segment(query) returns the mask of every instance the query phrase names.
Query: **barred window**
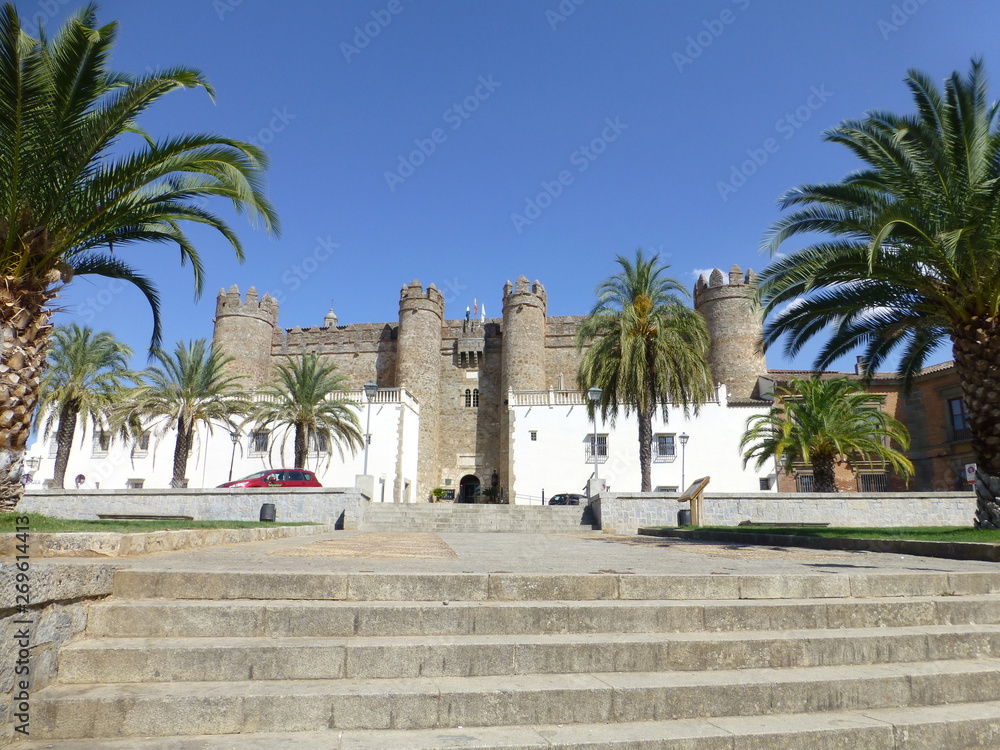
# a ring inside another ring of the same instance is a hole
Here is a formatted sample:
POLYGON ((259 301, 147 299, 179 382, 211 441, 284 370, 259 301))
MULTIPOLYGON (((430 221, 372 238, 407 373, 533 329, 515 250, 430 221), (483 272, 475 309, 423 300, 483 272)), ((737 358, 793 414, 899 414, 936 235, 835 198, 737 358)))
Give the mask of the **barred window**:
POLYGON ((251 444, 250 453, 266 453, 268 449, 270 432, 266 430, 256 430, 251 433, 251 444))
POLYGON ((805 493, 814 491, 814 478, 812 474, 800 474, 796 476, 796 491, 805 493))
POLYGON ((585 457, 587 461, 593 462, 596 454, 597 462, 603 462, 607 460, 608 452, 608 435, 599 435, 596 436, 596 451, 595 448, 595 435, 589 435, 585 441, 585 457))
POLYGON ((888 477, 886 473, 862 473, 857 476, 858 491, 871 493, 878 492, 888 492, 888 477))
POLYGON ((676 458, 676 443, 674 434, 658 434, 654 436, 653 453, 655 459, 661 461, 667 461, 676 458))

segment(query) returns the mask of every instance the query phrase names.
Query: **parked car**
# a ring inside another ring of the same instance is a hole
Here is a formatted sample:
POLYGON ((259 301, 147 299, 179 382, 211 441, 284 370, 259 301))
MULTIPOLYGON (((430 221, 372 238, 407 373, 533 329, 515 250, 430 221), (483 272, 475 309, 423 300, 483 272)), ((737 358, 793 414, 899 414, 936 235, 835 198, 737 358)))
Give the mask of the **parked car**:
POLYGON ((249 488, 272 487, 322 487, 321 483, 317 480, 313 472, 301 469, 269 469, 256 472, 241 479, 224 483, 218 486, 224 488, 249 488))
POLYGON ((548 502, 549 506, 560 505, 579 505, 586 502, 585 497, 581 494, 573 494, 566 493, 553 495, 548 502))

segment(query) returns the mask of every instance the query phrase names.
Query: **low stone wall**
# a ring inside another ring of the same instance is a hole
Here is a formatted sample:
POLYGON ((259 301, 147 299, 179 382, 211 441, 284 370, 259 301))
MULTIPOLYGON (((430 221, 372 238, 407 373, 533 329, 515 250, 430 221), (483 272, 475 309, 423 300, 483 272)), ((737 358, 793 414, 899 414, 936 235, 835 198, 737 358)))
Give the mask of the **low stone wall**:
POLYGON ((40 689, 56 680, 58 648, 78 637, 86 628, 89 605, 111 594, 115 565, 110 563, 78 564, 30 561, 19 570, 14 562, 0 563, 0 634, 4 657, 0 661, 0 745, 6 744, 15 734, 15 728, 20 725, 30 731, 30 719, 33 712, 32 698, 40 689), (26 586, 31 604, 22 612, 15 598, 18 586, 26 586))
MULTIPOLYGON (((739 493, 705 493, 701 523, 708 526, 735 526, 744 521, 759 523, 824 523, 839 527, 940 526, 972 526, 976 506, 974 494, 965 492, 915 493, 739 493)), ((600 528, 607 533, 634 534, 641 526, 676 525, 678 511, 689 508, 689 502, 678 503, 674 493, 602 493, 591 502, 600 528)))
POLYGON ((251 490, 218 488, 209 490, 193 489, 73 490, 28 491, 17 507, 18 512, 35 513, 70 519, 97 519, 100 514, 131 515, 177 515, 190 516, 197 520, 225 520, 258 521, 262 503, 275 503, 277 520, 287 522, 309 522, 332 525, 345 529, 357 529, 365 514, 369 501, 359 490, 352 488, 265 488, 251 490))

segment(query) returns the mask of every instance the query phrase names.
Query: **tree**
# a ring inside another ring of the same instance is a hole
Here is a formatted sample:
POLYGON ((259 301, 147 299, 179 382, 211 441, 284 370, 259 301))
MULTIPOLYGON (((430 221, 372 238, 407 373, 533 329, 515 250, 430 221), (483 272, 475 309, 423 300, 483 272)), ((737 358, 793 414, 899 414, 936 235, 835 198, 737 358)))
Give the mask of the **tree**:
POLYGON ((778 400, 766 414, 757 414, 750 417, 740 445, 744 467, 755 457, 758 470, 771 458, 787 473, 791 473, 794 463, 806 463, 812 466, 815 492, 835 492, 834 472, 836 463, 878 460, 884 468, 887 464, 907 478, 913 474, 913 466, 903 453, 890 445, 894 442, 906 450, 911 439, 905 426, 881 410, 871 395, 846 377, 824 378, 814 376, 808 380, 791 379, 787 386, 776 388, 778 400))
POLYGON ((285 428, 286 439, 289 430, 294 434, 294 463, 296 468, 304 468, 309 444, 339 446, 345 444, 353 452, 364 444, 359 422, 356 403, 343 397, 347 391, 346 379, 333 364, 326 364, 314 353, 296 359, 288 358, 286 363, 278 365, 274 382, 258 394, 263 398, 253 404, 248 421, 256 422, 260 429, 285 428))
POLYGON ((37 404, 47 344, 51 332, 49 303, 73 277, 91 274, 128 281, 139 289, 153 309, 152 345, 160 344, 159 296, 152 281, 123 260, 119 252, 138 243, 170 244, 179 248, 181 261, 192 265, 196 293, 200 293, 203 275, 200 254, 182 227, 190 222, 217 230, 242 259, 242 246, 230 226, 201 202, 218 196, 276 233, 278 217, 261 189, 266 157, 259 147, 215 135, 193 134, 154 140, 139 129, 138 118, 162 97, 178 88, 200 88, 215 94, 200 72, 182 66, 137 76, 109 69, 118 24, 98 25, 95 5, 86 5, 52 37, 32 38, 23 27, 13 3, 0 5, 0 325, 3 335, 0 387, 0 510, 14 508, 21 497, 20 477, 24 450, 37 404))
POLYGON ((772 226, 764 245, 774 253, 791 237, 819 232, 830 236, 774 260, 760 276, 759 292, 765 311, 773 315, 765 328, 765 346, 788 334, 786 351, 795 354, 813 335, 830 332, 814 364, 822 369, 850 350, 863 347, 868 372, 873 372, 894 352, 900 352, 899 372, 907 387, 936 346, 949 340, 968 411, 973 446, 978 465, 976 526, 1000 528, 1000 132, 997 103, 989 103, 987 80, 982 61, 974 60, 966 78, 956 72, 945 82, 943 94, 925 74, 911 70, 906 80, 917 111, 906 116, 882 111, 868 112, 863 120, 846 120, 826 133, 826 140, 846 146, 866 164, 838 182, 798 186, 782 197, 782 208, 795 209, 772 226))
MULTIPOLYGON (((633 263, 619 254, 616 259, 622 271, 598 286, 596 304, 577 332, 577 346, 588 347, 582 358, 577 377, 579 388, 599 387, 602 392, 600 403, 602 417, 614 426, 620 407, 627 417, 633 410, 637 415, 642 492, 651 490, 652 419, 659 404, 663 420, 668 420, 668 404, 681 405, 686 416, 714 397, 715 392, 707 359, 710 339, 704 319, 681 300, 689 293, 678 281, 665 275, 669 266, 660 263, 658 254, 648 258, 638 249, 633 263)), ((590 417, 594 416, 594 405, 589 403, 590 417)))
POLYGON ((195 428, 203 422, 209 435, 217 425, 231 431, 236 429, 235 418, 246 413, 248 406, 245 394, 238 382, 243 376, 228 376, 224 368, 232 359, 213 346, 209 348, 204 338, 191 343, 177 342, 173 355, 157 350, 153 355, 160 364, 148 367, 143 374, 146 382, 135 390, 132 399, 123 405, 120 412, 132 419, 132 430, 144 429, 146 421, 165 420, 158 433, 165 434, 173 428, 176 434, 171 487, 184 486, 188 458, 193 442, 195 428))
POLYGON ((55 329, 51 350, 48 356, 48 368, 41 382, 38 415, 48 415, 43 428, 46 438, 55 426, 57 449, 53 481, 53 487, 63 488, 66 470, 78 419, 82 418, 84 435, 89 423, 95 429, 109 429, 108 417, 114 405, 123 399, 127 385, 134 377, 128 366, 133 350, 107 332, 94 333, 89 327, 72 326, 55 329))

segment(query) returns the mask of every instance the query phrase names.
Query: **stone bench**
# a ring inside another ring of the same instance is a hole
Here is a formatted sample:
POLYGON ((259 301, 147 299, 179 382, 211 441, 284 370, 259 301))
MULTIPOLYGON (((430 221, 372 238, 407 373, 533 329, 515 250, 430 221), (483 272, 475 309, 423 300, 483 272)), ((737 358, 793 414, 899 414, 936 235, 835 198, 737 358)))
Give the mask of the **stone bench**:
POLYGON ((98 513, 98 518, 102 520, 175 520, 193 521, 195 517, 187 515, 169 515, 147 514, 104 514, 98 513))

